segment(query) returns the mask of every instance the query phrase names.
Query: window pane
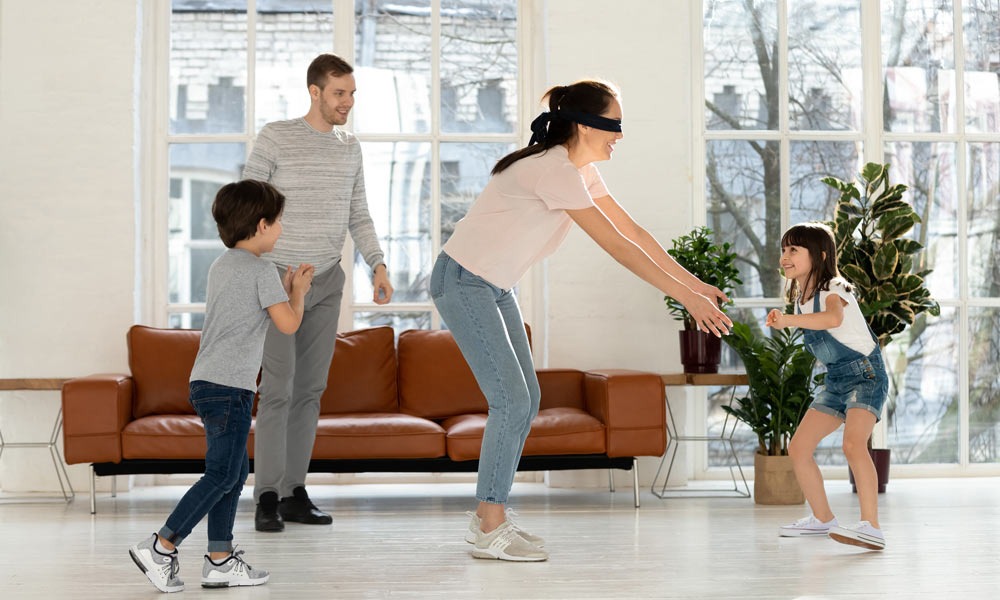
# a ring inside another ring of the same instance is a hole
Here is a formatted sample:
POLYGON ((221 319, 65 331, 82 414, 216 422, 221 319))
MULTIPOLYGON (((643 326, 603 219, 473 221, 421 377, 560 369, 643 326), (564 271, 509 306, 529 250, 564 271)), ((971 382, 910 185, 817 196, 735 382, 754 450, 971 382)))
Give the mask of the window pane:
POLYGON ((968 144, 968 239, 968 270, 970 295, 982 297, 1000 297, 1000 263, 996 260, 1000 252, 1000 144, 994 143, 968 144))
POLYGON ((429 329, 431 325, 431 313, 427 311, 397 312, 376 312, 354 312, 354 329, 361 329, 380 326, 389 326, 393 328, 397 336, 400 332, 410 329, 429 329))
POLYGON ((245 2, 236 0, 225 3, 225 8, 206 8, 204 0, 172 0, 170 51, 170 134, 239 133, 245 131, 245 106, 247 23, 245 2))
POLYGON ((254 118, 255 132, 269 122, 300 117, 308 112, 310 104, 306 81, 307 67, 317 55, 333 50, 333 0, 257 0, 257 7, 254 118))
POLYGON ((958 203, 955 158, 956 144, 947 143, 899 142, 887 144, 885 161, 893 166, 890 171, 890 183, 903 183, 909 187, 903 198, 910 202, 923 221, 913 228, 908 236, 922 243, 925 249, 913 265, 913 272, 934 269, 925 279, 932 296, 938 299, 958 298, 958 265, 957 223, 958 203))
POLYGON ((885 0, 881 3, 882 35, 882 53, 885 70, 885 96, 883 104, 884 130, 894 132, 951 132, 955 130, 954 55, 953 43, 954 32, 951 2, 947 0, 885 0))
POLYGON ((737 263, 743 283, 736 291, 735 297, 779 297, 783 288, 783 281, 778 271, 778 261, 780 253, 781 220, 780 166, 778 161, 779 145, 778 141, 746 140, 719 140, 706 142, 706 186, 707 226, 715 232, 717 240, 732 242, 740 258, 737 263))
MULTIPOLYGON (((367 142, 363 146, 366 188, 369 208, 385 257, 388 271, 394 290, 393 300, 399 302, 430 302, 427 280, 434 260, 432 255, 430 173, 431 147, 429 143, 400 142, 367 142)), ((371 303, 373 290, 370 270, 356 251, 353 282, 355 302, 371 303)))
POLYGON ((505 133, 514 131, 517 123, 517 0, 484 0, 474 3, 461 0, 441 0, 441 131, 446 132, 490 132, 505 133))
POLYGON ((967 132, 1000 132, 1000 80, 998 76, 997 58, 1000 53, 1000 11, 996 2, 968 2, 963 2, 963 36, 965 44, 965 110, 967 132))
POLYGON ((1000 328, 1000 310, 993 308, 977 308, 970 308, 969 372, 970 426, 969 454, 971 463, 996 462, 1000 461, 1000 350, 996 333, 1000 328))
POLYGON ((959 438, 958 339, 959 334, 957 312, 954 308, 942 308, 941 317, 933 317, 925 314, 918 316, 914 324, 902 333, 895 336, 884 352, 886 366, 890 379, 890 394, 883 414, 888 426, 888 447, 893 450, 892 461, 899 464, 920 463, 957 463, 959 438))
POLYGON ((430 131, 431 24, 430 1, 389 2, 374 0, 355 0, 356 29, 355 62, 358 91, 357 103, 354 110, 354 129, 361 133, 425 133, 430 131))
POLYGON ((741 0, 705 1, 704 10, 704 49, 706 124, 708 129, 778 129, 778 58, 766 52, 758 56, 754 44, 771 51, 777 47, 777 9, 775 0, 764 0, 752 3, 741 0))
POLYGON ((440 147, 441 157, 441 245, 447 242, 454 230, 455 225, 465 214, 489 180, 490 172, 498 160, 515 149, 514 144, 484 143, 442 143, 440 147))
POLYGON ((860 170, 859 144, 852 142, 812 141, 810 142, 790 142, 791 172, 790 191, 790 223, 795 224, 811 221, 826 221, 833 220, 840 193, 820 180, 825 177, 830 176, 847 181, 851 181, 860 170))
POLYGON ((205 313, 189 313, 170 313, 168 320, 168 328, 175 329, 194 329, 199 330, 203 329, 205 313))
POLYGON ((862 113, 861 36, 859 0, 789 0, 789 31, 788 49, 789 71, 789 127, 793 130, 860 130, 862 113))
POLYGON ((205 287, 208 267, 225 249, 219 237, 211 209, 215 194, 222 185, 239 179, 245 156, 245 145, 240 143, 171 144, 169 150, 170 197, 168 211, 169 278, 168 291, 168 303, 196 303, 205 301, 205 287))

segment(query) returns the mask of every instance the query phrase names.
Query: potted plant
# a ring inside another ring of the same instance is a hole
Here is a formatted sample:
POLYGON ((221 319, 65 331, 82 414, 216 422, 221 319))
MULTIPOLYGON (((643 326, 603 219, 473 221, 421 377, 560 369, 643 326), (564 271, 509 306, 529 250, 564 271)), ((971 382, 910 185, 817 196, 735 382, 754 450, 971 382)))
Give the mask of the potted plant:
MULTIPOLYGON (((828 224, 834 232, 837 244, 838 267, 842 275, 853 284, 861 311, 878 340, 880 349, 884 349, 896 335, 912 324, 917 316, 925 312, 935 316, 940 314, 940 306, 931 296, 923 278, 932 270, 924 269, 919 256, 924 247, 918 241, 904 237, 921 219, 903 196, 908 186, 889 183, 889 164, 867 163, 859 175, 858 182, 845 182, 832 177, 822 178, 824 183, 838 190, 840 194, 834 221, 828 224)), ((879 492, 884 492, 889 476, 889 449, 873 449, 870 437, 869 448, 876 466, 879 492)))
POLYGON ((796 328, 776 330, 769 335, 758 335, 745 323, 735 322, 731 332, 724 339, 743 361, 748 379, 747 396, 735 399, 731 406, 723 406, 724 410, 738 420, 747 424, 759 441, 755 455, 754 500, 760 504, 802 504, 804 497, 793 470, 787 446, 813 399, 816 383, 813 373, 816 360, 802 342, 802 331, 796 328))
MULTIPOLYGON (((742 283, 735 263, 737 256, 729 242, 717 244, 713 238, 713 231, 706 227, 697 227, 687 234, 673 240, 672 248, 667 251, 679 264, 703 282, 716 286, 730 297, 733 292, 733 285, 742 283)), ((679 333, 681 348, 681 360, 685 373, 714 373, 718 371, 721 349, 720 340, 715 335, 697 330, 697 324, 681 303, 666 295, 664 299, 668 310, 674 318, 683 322, 683 328, 679 333)))

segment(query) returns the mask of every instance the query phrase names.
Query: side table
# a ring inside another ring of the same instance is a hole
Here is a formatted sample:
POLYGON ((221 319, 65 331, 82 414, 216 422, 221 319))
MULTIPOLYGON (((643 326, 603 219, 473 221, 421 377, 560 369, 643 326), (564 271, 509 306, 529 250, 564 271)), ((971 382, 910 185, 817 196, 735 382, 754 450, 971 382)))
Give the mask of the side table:
MULTIPOLYGON (((53 462, 55 473, 61 489, 63 499, 68 503, 74 499, 75 493, 71 485, 62 456, 57 446, 57 442, 61 431, 62 423, 62 409, 61 404, 57 413, 50 437, 47 441, 27 442, 6 442, 0 429, 0 459, 2 459, 4 450, 8 448, 48 448, 53 462)), ((0 391, 51 391, 60 390, 67 379, 47 378, 33 378, 31 379, 0 379, 0 391)))
MULTIPOLYGON (((651 489, 652 494, 659 498, 732 495, 739 497, 750 497, 750 491, 737 455, 733 439, 737 422, 727 412, 721 432, 718 436, 701 435, 679 435, 668 397, 666 402, 668 442, 666 451, 654 477, 651 489), (676 457, 681 442, 722 442, 727 448, 733 463, 729 467, 733 485, 732 490, 722 490, 707 488, 687 488, 667 491, 667 485, 676 457), (670 458, 661 489, 657 490, 657 483, 664 466, 670 458), (742 484, 742 490, 736 476, 738 470, 742 484)), ((747 385, 748 379, 744 373, 701 374, 689 373, 676 373, 660 375, 664 386, 732 386, 747 385)), ((732 404, 735 393, 735 388, 728 403, 732 404)))

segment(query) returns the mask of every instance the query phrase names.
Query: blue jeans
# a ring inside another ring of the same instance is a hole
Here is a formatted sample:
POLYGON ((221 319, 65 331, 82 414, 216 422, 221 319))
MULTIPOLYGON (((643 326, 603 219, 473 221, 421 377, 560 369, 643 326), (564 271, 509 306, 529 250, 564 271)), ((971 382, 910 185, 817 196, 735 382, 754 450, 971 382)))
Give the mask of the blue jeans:
POLYGON ((468 271, 442 251, 435 264, 430 280, 430 292, 436 306, 473 373, 488 403, 489 411, 485 427, 479 461, 476 497, 481 502, 506 504, 532 419, 538 414, 541 394, 520 309, 512 291, 499 288, 468 271))
POLYGON ((192 381, 190 385, 190 401, 203 423, 207 440, 207 449, 205 457, 205 473, 185 494, 174 509, 159 532, 160 536, 178 546, 191 532, 194 526, 208 515, 208 552, 232 552, 233 529, 240 495, 249 472, 247 442, 251 424, 251 414, 255 392, 204 381, 192 381))

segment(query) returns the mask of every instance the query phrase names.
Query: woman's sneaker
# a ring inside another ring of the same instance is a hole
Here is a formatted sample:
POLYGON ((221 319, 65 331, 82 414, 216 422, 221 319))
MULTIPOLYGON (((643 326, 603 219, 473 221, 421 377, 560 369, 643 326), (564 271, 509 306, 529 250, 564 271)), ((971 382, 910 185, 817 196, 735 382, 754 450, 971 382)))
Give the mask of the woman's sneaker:
POLYGON ((155 587, 162 592, 178 592, 184 590, 184 582, 178 578, 179 566, 177 551, 165 554, 154 548, 158 537, 155 532, 150 538, 130 547, 129 554, 137 566, 155 587))
POLYGON ((519 562, 531 562, 547 560, 548 556, 547 552, 528 542, 521 536, 510 522, 506 521, 492 532, 481 534, 476 542, 472 553, 473 557, 483 559, 495 559, 519 562))
POLYGON ((842 527, 838 526, 830 528, 829 536, 836 541, 873 550, 881 550, 885 548, 885 541, 884 536, 881 530, 875 528, 867 521, 861 521, 856 524, 848 527, 842 527))
POLYGON ((220 563, 215 562, 206 554, 204 558, 202 581, 202 587, 212 588, 261 585, 268 581, 270 575, 267 571, 255 569, 245 562, 242 557, 243 550, 234 552, 220 563))
POLYGON ((784 537, 813 536, 823 536, 828 534, 831 528, 838 525, 836 518, 824 523, 811 515, 788 525, 781 526, 779 530, 779 536, 784 537))
MULTIPOLYGON (((520 536, 530 543, 540 548, 544 547, 544 539, 538 536, 528 533, 515 523, 512 518, 518 515, 513 509, 508 508, 505 512, 505 519, 507 523, 510 523, 520 536)), ((483 534, 481 530, 481 520, 477 514, 471 510, 465 513, 471 517, 470 523, 464 539, 467 543, 475 544, 483 534)))

